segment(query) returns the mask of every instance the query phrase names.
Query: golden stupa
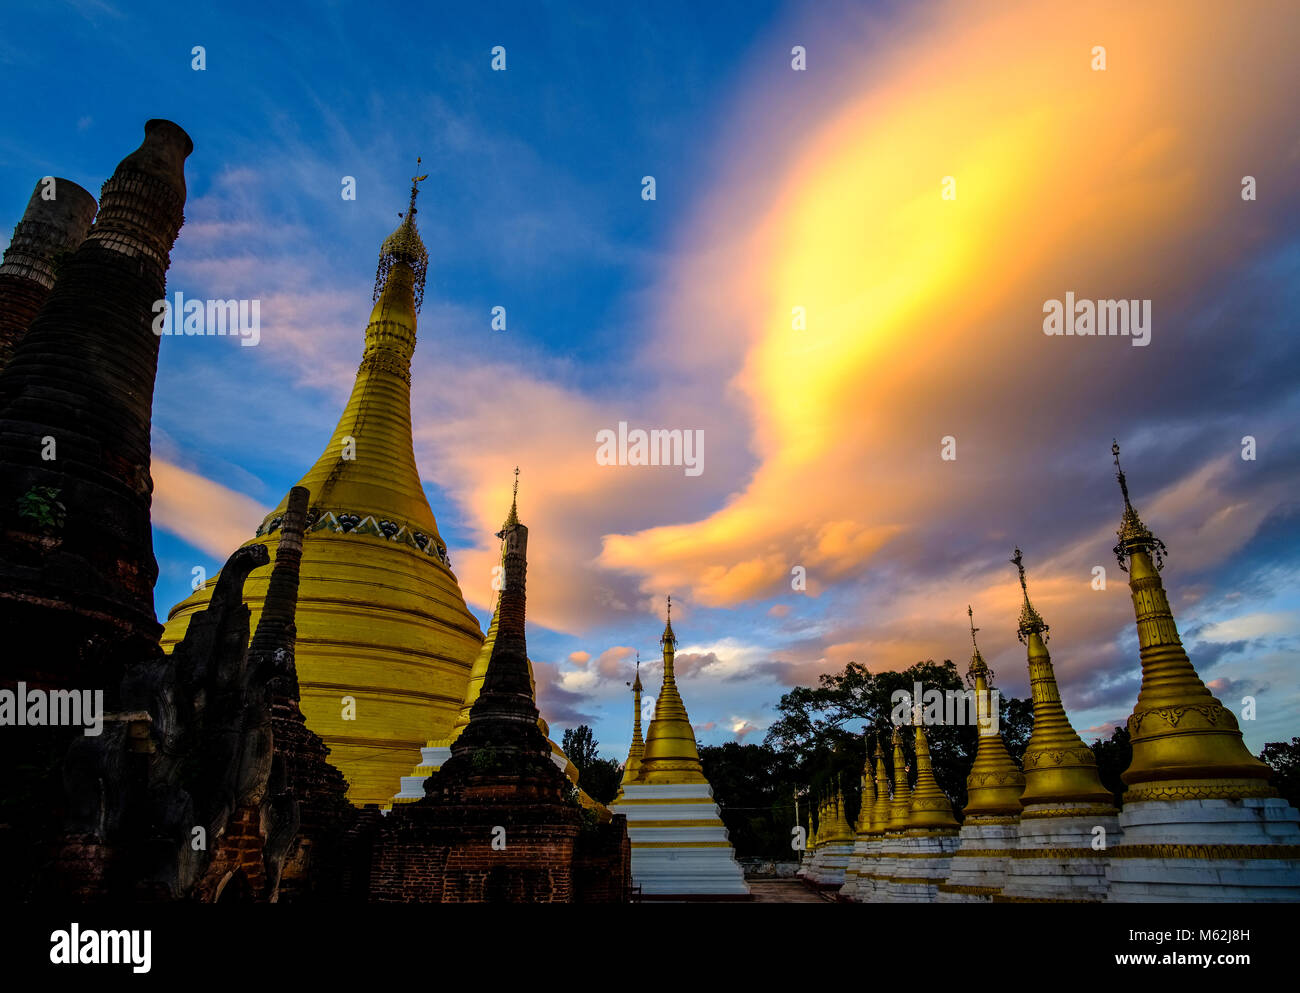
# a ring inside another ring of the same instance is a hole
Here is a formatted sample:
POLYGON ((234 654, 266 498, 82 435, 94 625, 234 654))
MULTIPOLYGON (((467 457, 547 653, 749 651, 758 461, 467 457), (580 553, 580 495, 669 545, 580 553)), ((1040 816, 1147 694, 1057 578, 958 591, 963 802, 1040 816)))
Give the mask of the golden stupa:
POLYGON ((831 830, 828 840, 838 843, 854 841, 853 831, 846 818, 841 785, 837 778, 835 792, 832 798, 830 820, 831 830))
POLYGON ((908 773, 900 725, 894 725, 892 732, 893 760, 893 793, 889 809, 890 813, 887 830, 891 832, 906 830, 910 817, 911 793, 908 782, 908 773))
POLYGON ((927 737, 922 724, 919 720, 915 723, 916 785, 911 795, 908 831, 931 831, 956 833, 958 828, 950 801, 938 785, 933 772, 927 737))
MULTIPOLYGON (((296 660, 306 721, 331 749, 330 761, 348 777, 352 802, 387 804, 411 766, 411 754, 428 739, 447 736, 465 698, 468 676, 484 639, 479 624, 466 605, 420 481, 413 450, 410 405, 410 367, 428 258, 415 226, 417 176, 403 222, 383 243, 363 354, 351 396, 322 455, 299 483, 311 492, 298 602, 296 660)), ((168 653, 182 639, 191 617, 207 606, 217 580, 216 576, 171 610, 162 640, 168 653)), ((247 542, 265 544, 274 561, 287 495, 247 542)), ((245 584, 244 593, 256 628, 271 570, 257 569, 245 584)))
POLYGON ((873 835, 882 835, 888 829, 891 816, 891 780, 886 768, 883 744, 884 734, 877 738, 875 754, 875 799, 871 809, 870 830, 873 835))
POLYGON ((870 832, 871 812, 875 802, 876 793, 875 786, 872 776, 872 759, 869 745, 868 744, 861 779, 861 799, 859 813, 854 826, 854 835, 864 835, 870 832))
POLYGON ((978 734, 976 755, 967 782, 967 800, 964 817, 1018 816, 1022 810, 1020 800, 1025 784, 1025 777, 1012 759, 997 727, 990 689, 991 672, 981 655, 975 637, 977 630, 973 623, 973 609, 968 605, 973 646, 967 677, 973 685, 976 699, 978 734))
POLYGON ((671 597, 668 601, 668 617, 662 638, 664 674, 662 687, 647 734, 637 782, 644 784, 707 784, 697 749, 695 735, 675 682, 674 663, 676 639, 671 626, 671 597))
POLYGON ((1113 796, 1101 783, 1094 754, 1073 728, 1063 707, 1050 656, 1045 643, 1049 628, 1029 601, 1021 551, 1017 547, 1012 562, 1017 566, 1023 597, 1017 637, 1026 645, 1034 718, 1033 729, 1022 760, 1025 785, 1021 798, 1022 809, 1032 804, 1055 803, 1094 804, 1113 812, 1113 796))
POLYGON ((1121 778, 1128 787, 1124 797, 1126 803, 1138 800, 1234 799, 1276 796, 1269 784, 1270 769, 1248 751, 1235 716, 1202 683, 1183 647, 1160 576, 1166 546, 1142 522, 1131 504, 1116 441, 1111 447, 1125 507, 1114 551, 1122 569, 1128 571, 1139 639, 1142 681, 1135 709, 1128 720, 1133 760, 1121 778))

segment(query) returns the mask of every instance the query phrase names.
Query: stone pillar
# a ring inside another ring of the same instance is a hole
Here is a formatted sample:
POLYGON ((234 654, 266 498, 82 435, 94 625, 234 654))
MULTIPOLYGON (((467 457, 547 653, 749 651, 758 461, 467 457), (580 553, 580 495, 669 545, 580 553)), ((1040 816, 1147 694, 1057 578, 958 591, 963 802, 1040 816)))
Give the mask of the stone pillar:
POLYGON ((183 163, 194 146, 186 133, 171 121, 150 120, 141 146, 124 159, 102 189, 99 215, 87 238, 59 269, 59 279, 0 375, 0 626, 11 638, 0 662, 0 684, 23 678, 36 685, 117 688, 124 666, 157 653, 161 628, 154 615, 153 588, 157 573, 150 527, 150 428, 159 339, 153 330, 154 303, 164 298, 170 250, 182 223, 186 191, 183 163))
POLYGON ((0 267, 0 369, 4 368, 16 345, 22 338, 55 284, 58 267, 85 239, 95 215, 96 203, 92 195, 75 183, 62 178, 47 177, 37 184, 22 218, 16 226, 0 267))

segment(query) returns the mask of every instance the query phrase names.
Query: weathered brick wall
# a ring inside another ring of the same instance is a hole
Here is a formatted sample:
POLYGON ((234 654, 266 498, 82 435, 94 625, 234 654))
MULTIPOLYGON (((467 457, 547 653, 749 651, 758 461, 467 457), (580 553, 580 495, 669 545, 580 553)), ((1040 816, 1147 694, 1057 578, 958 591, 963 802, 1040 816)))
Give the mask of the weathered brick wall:
POLYGON ((559 804, 515 802, 527 791, 506 782, 475 788, 472 803, 464 798, 399 806, 384 820, 373 842, 368 896, 376 902, 481 903, 493 902, 566 903, 575 902, 574 869, 580 818, 572 808, 559 804), (493 848, 494 827, 504 828, 504 848, 493 848))
POLYGON ((260 812, 255 807, 245 806, 236 811, 227 823, 225 830, 217 841, 214 856, 208 870, 195 889, 195 897, 202 902, 213 902, 219 899, 219 892, 228 875, 241 871, 248 884, 253 901, 260 902, 269 899, 264 859, 264 838, 262 833, 260 812))
POLYGON ((631 867, 631 848, 626 829, 626 816, 618 813, 611 821, 581 835, 576 846, 573 873, 575 894, 574 903, 621 903, 630 901, 632 884, 631 867))

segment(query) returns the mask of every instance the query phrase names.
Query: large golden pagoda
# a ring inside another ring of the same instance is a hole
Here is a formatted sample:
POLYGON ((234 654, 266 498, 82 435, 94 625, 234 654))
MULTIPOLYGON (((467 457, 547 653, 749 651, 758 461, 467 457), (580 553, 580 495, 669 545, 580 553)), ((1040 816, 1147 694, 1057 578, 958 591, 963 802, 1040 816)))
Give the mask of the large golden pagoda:
MULTIPOLYGON (((478 622, 467 608, 421 483, 413 452, 410 405, 410 367, 428 257, 415 226, 417 176, 402 224, 383 242, 363 354, 351 396, 322 455, 299 482, 313 494, 304 543, 297 617, 296 659, 302 693, 301 706, 309 725, 331 748, 330 760, 348 777, 352 802, 386 804, 411 766, 410 754, 430 738, 447 737, 463 702, 471 667, 484 639, 478 622)), ((191 617, 207 606, 218 578, 214 576, 199 590, 171 610, 162 643, 169 653, 184 635, 191 617)), ((274 558, 287 495, 246 544, 264 544, 274 558)), ((271 569, 253 573, 243 591, 256 627, 271 569)))
POLYGON ((1024 598, 1018 628, 1018 639, 1026 645, 1034 715, 1033 729, 1023 757, 1025 787, 1021 797, 1022 807, 1048 803, 1072 803, 1095 804, 1113 811, 1113 797, 1100 781, 1094 754, 1072 727, 1062 704, 1050 656, 1045 643, 1049 628, 1029 601, 1021 552, 1017 547, 1012 561, 1017 567, 1024 598))
POLYGON ((1138 632, 1143 679, 1135 708, 1127 723, 1132 745, 1132 763, 1121 777, 1128 786, 1124 801, 1264 797, 1277 795, 1267 782, 1271 770, 1247 750, 1235 716, 1203 684, 1184 650, 1160 576, 1166 546, 1144 525, 1131 504, 1125 476, 1119 462, 1119 446, 1115 442, 1111 448, 1125 506, 1114 551, 1121 567, 1128 572, 1138 632))
POLYGON ((647 733, 638 782, 645 784, 707 784, 698 753, 694 731, 676 685, 674 667, 676 639, 671 624, 671 597, 669 597, 667 622, 661 639, 664 671, 662 688, 656 703, 654 715, 647 733))

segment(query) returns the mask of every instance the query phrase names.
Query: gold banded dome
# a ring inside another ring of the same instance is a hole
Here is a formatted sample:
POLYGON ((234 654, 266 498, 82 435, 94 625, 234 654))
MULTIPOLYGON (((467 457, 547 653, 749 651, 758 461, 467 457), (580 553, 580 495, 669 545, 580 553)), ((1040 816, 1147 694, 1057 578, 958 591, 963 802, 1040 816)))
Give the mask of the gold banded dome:
MULTIPOLYGON (((375 301, 366 327, 363 354, 350 397, 322 454, 298 483, 311 492, 298 602, 296 659, 306 721, 331 749, 330 760, 348 777, 352 802, 386 805, 411 767, 410 756, 428 740, 448 737, 465 695, 470 670, 484 638, 479 623, 467 607, 420 480, 413 449, 410 404, 410 362, 416 342, 416 310, 424 279, 413 210, 385 243, 375 301)), ((217 576, 170 611, 162 639, 168 653, 183 636, 192 615, 208 606, 217 576)), ((274 560, 287 495, 246 544, 264 544, 274 560)), ((271 569, 251 574, 244 593, 256 629, 271 569)))

